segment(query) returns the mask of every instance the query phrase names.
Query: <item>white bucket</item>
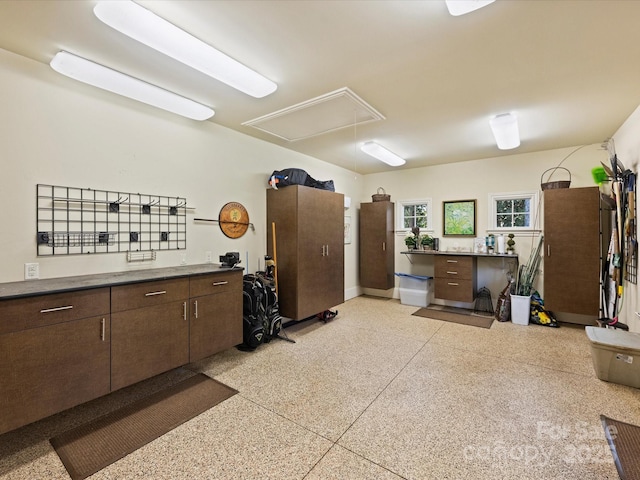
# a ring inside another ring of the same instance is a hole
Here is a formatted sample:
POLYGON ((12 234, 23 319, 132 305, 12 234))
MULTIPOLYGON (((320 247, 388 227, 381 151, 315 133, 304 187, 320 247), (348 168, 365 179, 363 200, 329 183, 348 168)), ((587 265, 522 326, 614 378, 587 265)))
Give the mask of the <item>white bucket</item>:
POLYGON ((528 325, 530 316, 530 308, 531 296, 511 295, 511 317, 512 323, 520 325, 528 325))

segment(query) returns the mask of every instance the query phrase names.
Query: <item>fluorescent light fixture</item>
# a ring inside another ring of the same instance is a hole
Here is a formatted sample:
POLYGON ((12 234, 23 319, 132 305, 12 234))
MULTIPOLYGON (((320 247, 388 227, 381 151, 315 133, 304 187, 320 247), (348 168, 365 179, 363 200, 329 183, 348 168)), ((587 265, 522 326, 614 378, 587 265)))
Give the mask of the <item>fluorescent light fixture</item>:
POLYGON ((445 0, 448 9, 450 14, 454 16, 458 16, 466 14, 474 11, 481 8, 494 2, 494 0, 445 0))
POLYGON ((375 158, 392 166, 400 166, 406 163, 404 159, 375 142, 370 141, 364 143, 361 147, 362 151, 375 158))
POLYGON ((109 0, 98 3, 94 9, 94 13, 101 21, 118 31, 174 59, 253 97, 261 98, 274 92, 277 88, 277 84, 209 45, 143 7, 129 0, 109 0))
POLYGON ((518 147, 520 143, 518 124, 516 115, 512 113, 506 113, 504 114, 497 115, 490 119, 490 125, 498 147, 499 149, 504 150, 512 149, 518 147))
POLYGON ((174 113, 196 120, 205 120, 213 116, 215 112, 210 108, 194 101, 135 78, 64 51, 59 51, 50 62, 50 66, 57 72, 79 81, 174 113))

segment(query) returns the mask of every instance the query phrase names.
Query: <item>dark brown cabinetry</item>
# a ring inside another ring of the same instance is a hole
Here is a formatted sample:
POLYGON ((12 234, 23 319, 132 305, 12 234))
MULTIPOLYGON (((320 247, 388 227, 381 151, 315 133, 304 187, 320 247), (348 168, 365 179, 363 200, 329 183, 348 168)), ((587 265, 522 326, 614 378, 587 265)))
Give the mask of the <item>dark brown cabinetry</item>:
POLYGON ((70 293, 46 295, 0 302, 0 433, 5 432, 106 394, 110 392, 110 343, 109 288, 101 288, 70 293))
POLYGON ((157 269, 141 271, 0 284, 0 434, 109 393, 120 388, 226 349, 242 342, 242 269, 220 270, 210 264, 189 267, 157 269))
POLYGON ((370 203, 361 203, 359 222, 359 261, 360 283, 361 287, 387 290, 394 287, 395 283, 394 272, 394 202, 372 202, 370 203))
POLYGON ((184 278, 158 282, 147 282, 134 285, 112 287, 112 390, 116 390, 189 362, 189 333, 188 308, 189 278, 184 278))
POLYGON ((545 190, 544 195, 544 292, 545 307, 552 311, 595 316, 599 314, 600 298, 600 281, 602 246, 600 233, 601 227, 608 240, 610 211, 600 209, 600 193, 598 187, 545 190))
POLYGON ((267 190, 267 250, 272 256, 274 250, 272 234, 273 223, 276 228, 276 252, 280 313, 285 317, 296 320, 302 319, 327 310, 344 301, 344 196, 338 193, 304 186, 289 186, 278 190, 271 189, 267 190))
POLYGON ((476 257, 468 256, 458 256, 440 255, 435 258, 435 291, 434 296, 441 299, 462 302, 473 302, 475 298, 477 289, 476 281, 477 263, 476 257))
POLYGON ((243 327, 242 322, 237 320, 242 318, 242 271, 236 271, 223 274, 197 276, 190 279, 190 338, 189 361, 193 362, 239 344, 243 342, 243 327))

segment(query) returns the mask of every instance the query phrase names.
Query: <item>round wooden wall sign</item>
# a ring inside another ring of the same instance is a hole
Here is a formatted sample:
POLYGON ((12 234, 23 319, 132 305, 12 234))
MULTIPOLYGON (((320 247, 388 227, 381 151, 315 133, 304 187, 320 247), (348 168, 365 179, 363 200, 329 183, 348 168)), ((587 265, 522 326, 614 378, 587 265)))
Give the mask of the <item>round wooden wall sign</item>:
POLYGON ((245 234, 249 226, 249 216, 247 210, 242 204, 235 202, 229 202, 222 207, 219 214, 219 224, 222 231, 228 238, 239 238, 245 234))

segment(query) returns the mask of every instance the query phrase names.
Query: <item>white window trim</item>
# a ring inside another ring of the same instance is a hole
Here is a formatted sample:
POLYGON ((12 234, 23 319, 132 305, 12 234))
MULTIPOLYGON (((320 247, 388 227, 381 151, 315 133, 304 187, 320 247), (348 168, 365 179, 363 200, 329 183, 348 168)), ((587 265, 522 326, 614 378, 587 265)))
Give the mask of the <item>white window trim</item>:
POLYGON ((507 231, 514 232, 530 232, 537 231, 536 224, 538 220, 539 210, 540 206, 539 201, 539 192, 537 191, 527 191, 504 193, 497 193, 489 194, 489 209, 488 230, 500 232, 507 231), (530 214, 531 224, 529 227, 499 227, 496 222, 497 218, 497 213, 496 204, 498 200, 509 200, 529 197, 531 208, 530 214))
POLYGON ((427 204, 427 221, 428 227, 425 229, 421 229, 422 232, 429 233, 434 233, 432 207, 433 203, 432 198, 422 198, 420 199, 409 199, 401 200, 396 202, 396 235, 406 235, 411 232, 411 229, 404 227, 404 209, 405 205, 427 204))

